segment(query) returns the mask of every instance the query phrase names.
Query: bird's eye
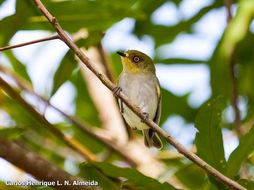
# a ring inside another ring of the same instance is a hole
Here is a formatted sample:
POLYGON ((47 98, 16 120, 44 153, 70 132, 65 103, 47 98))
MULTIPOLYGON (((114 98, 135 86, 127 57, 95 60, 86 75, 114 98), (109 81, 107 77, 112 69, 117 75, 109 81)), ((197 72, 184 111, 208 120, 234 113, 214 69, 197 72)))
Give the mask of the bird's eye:
POLYGON ((140 59, 138 56, 134 56, 133 59, 134 62, 137 63, 141 60, 140 59))

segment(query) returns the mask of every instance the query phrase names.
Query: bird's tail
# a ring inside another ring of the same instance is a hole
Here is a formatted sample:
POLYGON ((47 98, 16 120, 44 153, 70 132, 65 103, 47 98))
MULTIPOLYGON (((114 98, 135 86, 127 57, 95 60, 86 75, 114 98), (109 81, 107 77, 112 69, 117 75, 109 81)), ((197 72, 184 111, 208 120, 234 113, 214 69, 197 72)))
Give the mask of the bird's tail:
POLYGON ((153 146, 159 149, 161 149, 163 146, 162 142, 160 138, 156 132, 155 132, 151 129, 146 129, 144 130, 143 131, 144 139, 144 143, 147 147, 151 147, 153 146))

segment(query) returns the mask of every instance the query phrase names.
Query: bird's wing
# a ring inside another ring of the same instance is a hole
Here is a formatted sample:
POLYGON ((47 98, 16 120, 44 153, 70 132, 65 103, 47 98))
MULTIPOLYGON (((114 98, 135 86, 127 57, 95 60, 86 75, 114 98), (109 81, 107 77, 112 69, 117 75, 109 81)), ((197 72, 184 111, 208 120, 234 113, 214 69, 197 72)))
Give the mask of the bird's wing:
POLYGON ((157 108, 155 116, 153 120, 155 123, 159 124, 160 120, 161 112, 161 94, 160 85, 158 80, 156 76, 156 90, 158 97, 158 101, 157 108))

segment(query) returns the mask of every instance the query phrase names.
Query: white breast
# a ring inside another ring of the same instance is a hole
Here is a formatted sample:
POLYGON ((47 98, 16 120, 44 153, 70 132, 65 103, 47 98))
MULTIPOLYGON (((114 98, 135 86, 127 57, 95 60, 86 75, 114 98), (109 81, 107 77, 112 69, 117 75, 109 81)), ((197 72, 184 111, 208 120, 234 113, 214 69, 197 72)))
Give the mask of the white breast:
MULTIPOLYGON (((156 89, 156 80, 151 80, 151 77, 155 77, 155 75, 139 74, 140 75, 132 74, 128 74, 122 73, 119 80, 119 85, 122 89, 124 94, 136 105, 144 112, 148 113, 150 118, 154 119, 157 110, 158 102, 157 94, 156 89)), ((127 106, 123 105, 124 112, 123 115, 124 118, 130 127, 139 129, 140 130, 148 128, 147 124, 142 123, 139 117, 130 110, 127 106)))

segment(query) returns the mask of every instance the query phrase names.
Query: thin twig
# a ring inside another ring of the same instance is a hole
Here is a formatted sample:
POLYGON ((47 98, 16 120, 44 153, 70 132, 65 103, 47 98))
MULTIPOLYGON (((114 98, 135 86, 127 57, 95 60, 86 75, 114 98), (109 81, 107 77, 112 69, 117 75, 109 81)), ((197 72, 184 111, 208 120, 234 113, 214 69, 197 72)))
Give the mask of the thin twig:
POLYGON ((69 181, 71 185, 75 181, 82 181, 85 179, 71 175, 65 171, 56 166, 55 164, 51 163, 36 153, 24 147, 19 145, 19 144, 9 140, 0 135, 0 156, 9 162, 35 177, 36 179, 41 180, 45 182, 55 182, 54 188, 64 190, 76 190, 97 189, 90 187, 84 186, 64 185, 66 181, 69 181), (63 183, 63 186, 59 185, 63 183))
POLYGON ((5 92, 9 95, 16 101, 20 104, 23 105, 21 106, 30 112, 35 118, 36 119, 42 123, 45 128, 50 131, 57 137, 64 142, 66 142, 64 143, 81 154, 85 159, 90 161, 93 160, 93 161, 97 160, 96 156, 86 148, 83 146, 78 142, 70 137, 69 137, 64 134, 58 129, 53 125, 44 117, 27 102, 18 92, 1 77, 0 78, 0 85, 5 92))
POLYGON ((39 39, 34 40, 27 42, 22 43, 8 46, 0 48, 0 51, 2 51, 16 48, 25 46, 33 44, 42 42, 47 41, 58 39, 60 39, 58 34, 55 35, 39 39))
POLYGON ((136 161, 131 158, 129 154, 120 147, 114 144, 106 139, 102 138, 96 134, 90 129, 93 127, 90 127, 82 121, 82 123, 78 118, 69 115, 57 107, 51 104, 49 100, 41 96, 34 91, 31 86, 27 81, 20 77, 10 70, 5 67, 0 65, 0 71, 2 71, 13 79, 21 89, 26 91, 40 99, 45 104, 49 106, 58 112, 62 115, 71 123, 78 128, 83 132, 91 137, 96 139, 111 149, 129 163, 131 166, 136 167, 137 165, 136 161))
MULTIPOLYGON (((191 160, 199 166, 219 180, 226 184, 230 187, 234 189, 241 190, 245 190, 247 189, 236 182, 225 176, 196 155, 189 151, 182 145, 177 141, 150 119, 146 117, 138 107, 131 103, 128 99, 124 94, 120 92, 117 96, 133 111, 151 128, 155 131, 162 136, 181 153, 191 160)), ((64 31, 58 22, 56 18, 51 15, 51 14, 42 3, 40 0, 34 0, 37 6, 44 15, 56 30, 59 35, 69 48, 73 50, 74 52, 89 69, 97 76, 106 87, 113 91, 116 87, 107 77, 100 73, 95 69, 93 67, 90 63, 88 58, 68 36, 64 31)))
POLYGON ((232 17, 232 12, 231 7, 232 9, 231 4, 232 6, 232 0, 225 0, 226 7, 227 13, 227 22, 229 23, 231 21, 232 17))
MULTIPOLYGON (((238 100, 239 98, 237 84, 236 62, 235 57, 235 50, 233 50, 229 58, 229 63, 231 79, 232 89, 232 95, 231 100, 234 112, 234 125, 238 136, 241 136, 243 131, 241 129, 241 120, 240 111, 238 105, 238 100)), ((232 0, 225 0, 225 2, 227 13, 227 23, 229 24, 233 17, 232 14, 232 0)))
POLYGON ((114 80, 113 76, 112 71, 106 57, 103 47, 101 43, 100 42, 98 46, 97 46, 101 61, 102 65, 103 64, 105 71, 106 76, 110 79, 111 82, 114 82, 114 80))
POLYGON ((241 136, 243 131, 242 132, 241 125, 241 120, 240 111, 238 105, 238 100, 239 98, 237 84, 236 67, 235 58, 235 54, 236 53, 232 52, 229 62, 230 62, 230 71, 231 75, 232 91, 232 104, 234 111, 235 118, 234 119, 234 123, 238 136, 241 136))

